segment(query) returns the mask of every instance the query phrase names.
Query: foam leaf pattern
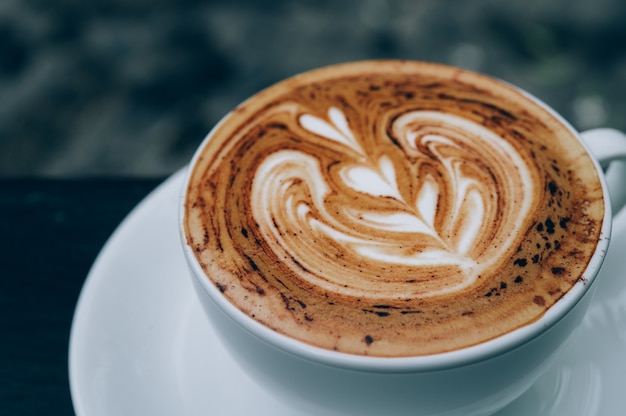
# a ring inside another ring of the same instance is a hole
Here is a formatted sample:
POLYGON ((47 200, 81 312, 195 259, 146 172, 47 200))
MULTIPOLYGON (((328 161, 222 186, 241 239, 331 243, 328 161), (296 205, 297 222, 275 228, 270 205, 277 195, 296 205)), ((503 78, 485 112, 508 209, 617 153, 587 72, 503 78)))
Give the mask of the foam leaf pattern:
MULTIPOLYGON (((431 277, 433 268, 458 268, 460 277, 433 289, 426 285, 424 296, 432 296, 462 289, 473 283, 484 269, 502 252, 510 249, 507 235, 520 230, 532 204, 526 197, 512 205, 511 189, 515 189, 517 195, 532 195, 533 187, 527 164, 509 143, 482 126, 457 116, 431 111, 412 111, 395 119, 390 130, 406 157, 400 159, 395 154, 366 153, 363 139, 355 136, 343 111, 333 107, 328 110, 326 120, 310 114, 302 114, 297 121, 303 129, 318 138, 346 148, 346 155, 355 151, 359 157, 348 157, 338 162, 337 177, 329 176, 328 170, 315 155, 299 150, 279 150, 265 159, 259 168, 253 186, 253 192, 261 202, 255 209, 257 221, 268 225, 268 240, 278 241, 276 248, 287 247, 289 256, 298 259, 298 266, 310 270, 316 285, 331 290, 351 290, 356 297, 372 282, 361 284, 356 275, 351 283, 349 277, 334 278, 334 273, 313 270, 324 262, 332 270, 334 266, 312 245, 299 248, 280 229, 310 230, 311 241, 325 241, 328 247, 340 246, 361 260, 361 265, 372 264, 384 271, 384 264, 425 268, 431 277), (358 195, 352 199, 336 198, 342 188, 358 195), (510 224, 505 228, 498 226, 503 223, 510 224)), ((388 292, 379 286, 376 291, 382 296, 397 292, 391 283, 388 292)))

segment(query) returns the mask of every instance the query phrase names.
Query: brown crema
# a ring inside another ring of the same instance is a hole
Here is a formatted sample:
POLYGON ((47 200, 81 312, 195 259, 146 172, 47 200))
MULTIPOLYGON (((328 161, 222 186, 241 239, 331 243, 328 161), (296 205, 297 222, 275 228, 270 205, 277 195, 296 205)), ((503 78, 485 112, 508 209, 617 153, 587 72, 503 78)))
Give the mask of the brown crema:
POLYGON ((538 319, 581 278, 597 245, 604 212, 602 188, 593 163, 573 132, 545 108, 511 86, 481 75, 441 65, 403 61, 367 61, 318 69, 286 80, 257 94, 229 114, 213 131, 197 155, 188 185, 184 224, 187 241, 207 276, 230 302, 255 320, 280 333, 326 349, 372 356, 415 356, 445 352, 471 346, 512 331, 538 319))

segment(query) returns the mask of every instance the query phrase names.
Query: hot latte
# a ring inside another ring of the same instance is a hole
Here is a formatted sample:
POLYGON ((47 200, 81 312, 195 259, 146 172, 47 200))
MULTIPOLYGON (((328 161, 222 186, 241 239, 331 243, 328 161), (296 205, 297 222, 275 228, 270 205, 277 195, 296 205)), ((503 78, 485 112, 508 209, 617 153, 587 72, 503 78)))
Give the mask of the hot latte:
POLYGON ((279 332, 313 345, 348 353, 381 356, 425 355, 464 348, 496 337, 536 320, 581 278, 599 237, 604 210, 601 185, 593 163, 572 132, 548 111, 512 87, 476 74, 444 66, 413 62, 383 61, 348 64, 321 69, 288 79, 252 97, 220 122, 196 158, 185 203, 185 233, 207 276, 230 302, 254 319, 279 332))

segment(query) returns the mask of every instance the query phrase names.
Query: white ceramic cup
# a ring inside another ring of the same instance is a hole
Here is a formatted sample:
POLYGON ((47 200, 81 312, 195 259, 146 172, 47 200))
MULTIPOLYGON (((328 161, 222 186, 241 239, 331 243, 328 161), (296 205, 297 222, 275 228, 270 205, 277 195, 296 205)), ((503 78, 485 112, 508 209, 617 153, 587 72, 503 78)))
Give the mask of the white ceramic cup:
MULTIPOLYGON (((230 303, 207 277, 195 257, 184 233, 184 203, 189 177, 185 183, 181 201, 180 228, 184 249, 198 297, 222 342, 238 364, 261 386, 285 402, 313 415, 418 415, 473 416, 493 414, 526 391, 552 363, 581 322, 591 300, 597 276, 609 243, 613 213, 622 207, 626 199, 626 136, 612 129, 597 129, 576 135, 598 162, 596 167, 601 178, 606 207, 600 241, 582 279, 537 321, 492 340, 464 349, 428 356, 391 358, 358 356, 318 348, 275 332, 251 318, 230 303), (608 168, 607 181, 602 170, 608 168), (608 194, 614 194, 612 205, 608 194)), ((205 143, 211 139, 210 132, 190 164, 190 172, 205 143)), ((540 104, 567 125, 554 111, 544 104, 540 104)), ((246 391, 240 391, 242 400, 246 400, 246 391)))

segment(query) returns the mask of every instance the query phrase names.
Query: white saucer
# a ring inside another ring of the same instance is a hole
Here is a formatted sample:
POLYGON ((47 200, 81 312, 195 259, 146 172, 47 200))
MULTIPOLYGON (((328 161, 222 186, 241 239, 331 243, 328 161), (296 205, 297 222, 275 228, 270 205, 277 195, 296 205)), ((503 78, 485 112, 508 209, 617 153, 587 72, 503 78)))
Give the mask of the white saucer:
MULTIPOLYGON (((155 190, 126 218, 109 240, 96 260, 83 288, 75 313, 70 340, 69 361, 70 388, 77 416, 116 415, 249 415, 296 416, 304 414, 288 407, 259 388, 236 365, 216 338, 195 296, 180 245, 177 227, 177 207, 183 177, 180 171, 155 190)), ((497 416, 602 416, 623 415, 626 404, 626 274, 622 257, 626 247, 626 213, 624 209, 615 220, 612 244, 599 280, 595 298, 583 325, 557 363, 532 389, 497 416)))

